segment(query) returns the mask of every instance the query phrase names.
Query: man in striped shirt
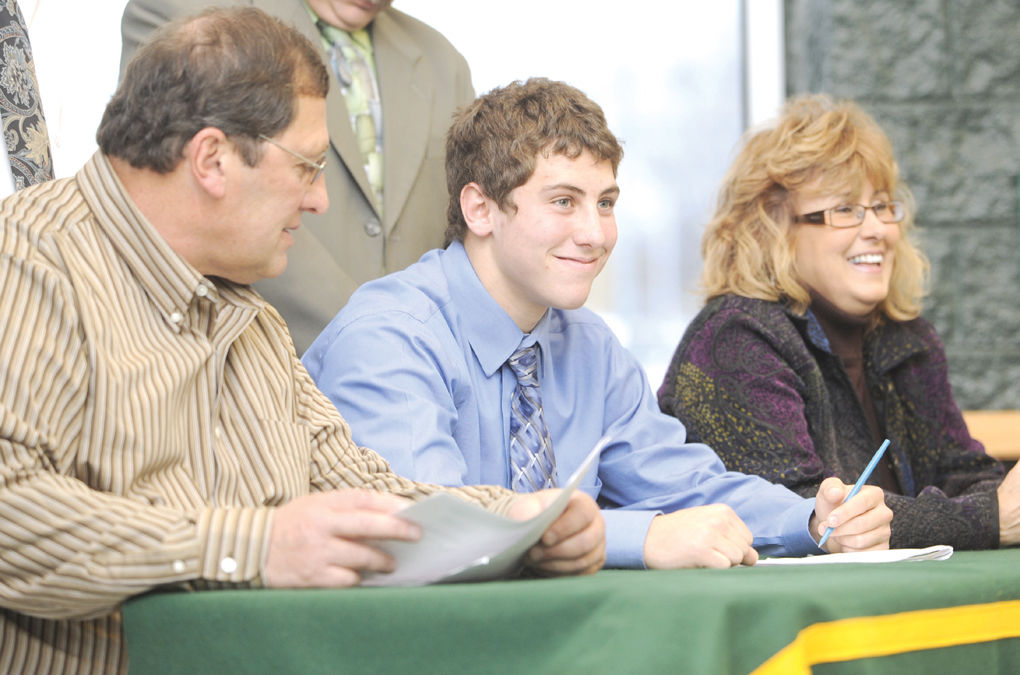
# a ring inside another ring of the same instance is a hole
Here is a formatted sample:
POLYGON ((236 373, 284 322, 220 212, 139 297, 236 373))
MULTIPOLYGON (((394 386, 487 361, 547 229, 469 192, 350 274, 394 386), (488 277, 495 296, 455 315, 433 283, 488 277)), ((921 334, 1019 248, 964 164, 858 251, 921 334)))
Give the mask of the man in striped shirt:
MULTIPOLYGON (((394 561, 366 540, 415 540, 418 528, 395 515, 408 501, 442 488, 401 479, 374 452, 355 446, 347 426, 300 365, 282 319, 247 284, 281 273, 301 212, 326 210, 328 198, 320 177, 328 140, 325 118, 326 72, 315 47, 293 30, 253 8, 214 11, 169 26, 136 56, 105 113, 97 135, 100 150, 76 176, 28 188, 0 206, 0 672, 116 672, 126 670, 118 607, 126 598, 157 588, 347 586, 359 583, 361 571, 390 571, 394 561)), ((604 525, 593 500, 579 492, 528 555, 528 564, 546 573, 591 573, 604 561, 604 525)), ((555 490, 519 496, 496 487, 466 487, 450 491, 512 517, 529 517, 555 496, 555 490)))

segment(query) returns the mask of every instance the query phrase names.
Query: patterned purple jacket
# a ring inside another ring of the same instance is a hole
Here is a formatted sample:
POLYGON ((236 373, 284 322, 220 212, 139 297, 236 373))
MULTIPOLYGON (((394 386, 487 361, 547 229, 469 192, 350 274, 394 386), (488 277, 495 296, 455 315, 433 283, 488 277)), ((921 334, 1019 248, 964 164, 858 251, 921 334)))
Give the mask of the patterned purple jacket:
MULTIPOLYGON (((701 440, 715 449, 729 469, 759 475, 786 486, 804 496, 814 496, 822 479, 834 474, 846 483, 854 483, 875 451, 864 413, 840 358, 831 352, 828 341, 814 315, 797 316, 782 304, 730 295, 711 300, 686 330, 658 394, 660 409, 682 420, 691 440, 701 440)), ((1004 473, 1001 463, 985 454, 982 445, 971 437, 951 393, 945 350, 932 325, 923 319, 879 325, 864 338, 864 368, 882 432, 892 441, 888 453, 904 494, 885 493, 886 503, 894 512, 890 546, 911 548, 947 543, 958 549, 983 549, 999 547, 997 487, 1004 473)))

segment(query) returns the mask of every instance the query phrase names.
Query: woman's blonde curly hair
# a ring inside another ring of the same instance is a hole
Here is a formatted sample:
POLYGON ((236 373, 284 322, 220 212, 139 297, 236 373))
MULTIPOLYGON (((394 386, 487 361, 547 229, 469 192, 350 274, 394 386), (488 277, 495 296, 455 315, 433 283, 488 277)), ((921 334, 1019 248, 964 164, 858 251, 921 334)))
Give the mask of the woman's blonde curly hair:
POLYGON ((919 316, 929 262, 912 241, 914 203, 907 187, 898 182, 898 171, 890 141, 872 117, 851 101, 837 101, 818 94, 791 99, 778 119, 766 129, 749 132, 740 151, 723 180, 715 213, 702 236, 703 269, 700 286, 708 299, 727 294, 787 303, 800 314, 810 305, 809 290, 799 281, 792 243, 795 230, 793 197, 799 190, 861 194, 865 182, 905 203, 906 215, 899 225, 902 235, 896 247, 889 295, 877 308, 875 319, 906 320, 919 316))

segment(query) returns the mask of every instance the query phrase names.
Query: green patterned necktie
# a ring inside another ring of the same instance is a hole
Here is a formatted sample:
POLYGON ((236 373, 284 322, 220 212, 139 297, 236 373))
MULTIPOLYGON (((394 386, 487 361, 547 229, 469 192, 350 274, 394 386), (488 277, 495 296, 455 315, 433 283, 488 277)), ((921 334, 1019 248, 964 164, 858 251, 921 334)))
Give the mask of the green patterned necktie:
POLYGON ((383 157, 382 153, 383 133, 381 103, 374 68, 371 40, 366 29, 348 33, 319 20, 319 31, 332 45, 329 51, 330 62, 345 97, 351 122, 369 181, 373 190, 378 211, 382 213, 383 179, 383 157))
POLYGON ((51 179, 53 171, 47 130, 42 110, 29 40, 23 17, 15 0, 0 0, 0 115, 5 143, 16 190, 51 179))

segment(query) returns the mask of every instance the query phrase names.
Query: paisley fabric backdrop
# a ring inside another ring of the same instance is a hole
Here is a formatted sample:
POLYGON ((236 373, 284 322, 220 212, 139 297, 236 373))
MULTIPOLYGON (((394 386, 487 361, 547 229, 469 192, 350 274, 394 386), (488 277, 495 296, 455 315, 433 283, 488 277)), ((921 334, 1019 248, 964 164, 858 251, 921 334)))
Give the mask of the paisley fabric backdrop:
POLYGON ((2 121, 3 136, 17 189, 53 178, 53 171, 47 130, 42 111, 30 44, 22 14, 16 0, 0 0, 0 117, 2 121))

